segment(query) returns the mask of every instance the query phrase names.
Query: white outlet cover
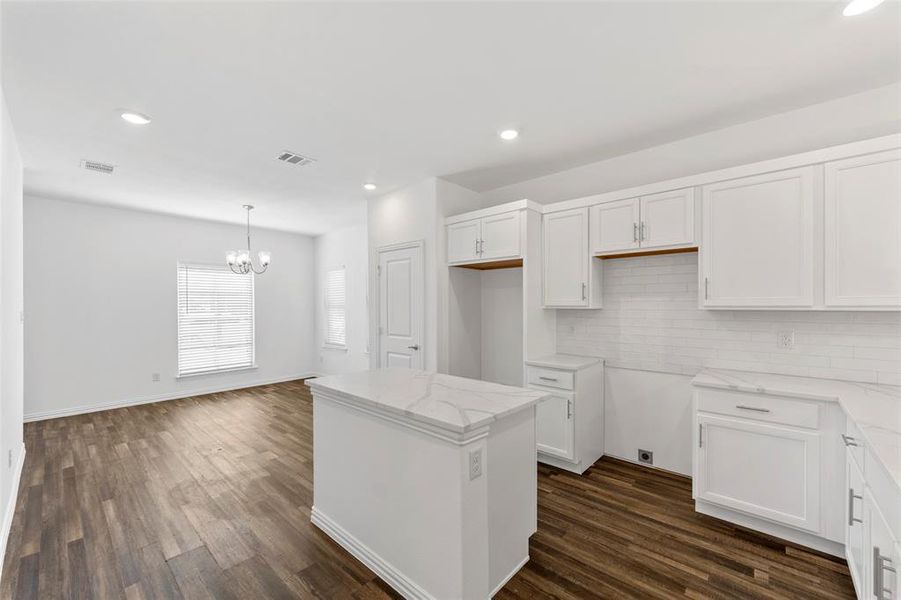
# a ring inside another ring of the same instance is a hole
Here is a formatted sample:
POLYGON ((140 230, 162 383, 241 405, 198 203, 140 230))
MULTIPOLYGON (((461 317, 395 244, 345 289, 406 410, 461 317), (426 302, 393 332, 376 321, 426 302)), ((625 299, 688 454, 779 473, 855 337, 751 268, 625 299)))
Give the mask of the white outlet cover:
POLYGON ((482 473, 482 449, 478 448, 469 452, 469 470, 470 480, 480 477, 482 473))
POLYGON ((792 349, 794 346, 794 330, 788 330, 786 331, 781 331, 777 332, 777 347, 783 349, 792 349))

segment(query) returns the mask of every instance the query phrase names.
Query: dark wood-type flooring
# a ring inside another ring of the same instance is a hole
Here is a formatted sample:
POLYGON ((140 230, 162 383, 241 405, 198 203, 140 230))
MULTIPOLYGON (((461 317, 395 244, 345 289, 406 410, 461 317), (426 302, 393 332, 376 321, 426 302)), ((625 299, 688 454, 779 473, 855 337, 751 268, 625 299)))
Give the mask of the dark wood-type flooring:
MULTIPOLYGON (((299 381, 26 424, 27 456, 0 586, 1 598, 336 598, 375 599, 397 597, 389 587, 308 522, 312 497, 312 405, 308 389, 299 381)), ((531 560, 496 597, 503 600, 515 598, 853 598, 852 588, 845 562, 694 513, 688 479, 604 457, 582 477, 539 465, 539 528, 530 543, 531 560)))

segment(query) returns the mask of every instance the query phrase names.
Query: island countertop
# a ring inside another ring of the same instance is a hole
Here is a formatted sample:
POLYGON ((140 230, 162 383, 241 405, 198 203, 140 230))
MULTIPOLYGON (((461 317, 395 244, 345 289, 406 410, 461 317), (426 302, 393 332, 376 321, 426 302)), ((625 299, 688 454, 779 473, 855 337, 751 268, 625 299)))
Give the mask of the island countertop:
POLYGON ((415 370, 394 368, 372 370, 312 379, 306 383, 315 390, 327 391, 350 403, 411 419, 455 433, 467 433, 513 413, 533 406, 548 396, 545 392, 448 375, 415 370))

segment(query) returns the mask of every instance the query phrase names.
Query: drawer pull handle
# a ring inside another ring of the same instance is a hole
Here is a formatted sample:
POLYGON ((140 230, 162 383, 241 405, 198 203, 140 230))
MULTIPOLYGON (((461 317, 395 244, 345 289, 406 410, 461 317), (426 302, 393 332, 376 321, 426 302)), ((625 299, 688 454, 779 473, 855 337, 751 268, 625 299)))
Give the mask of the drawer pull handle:
POLYGON ((841 437, 846 447, 847 446, 852 446, 856 447, 859 446, 854 437, 848 436, 844 434, 841 434, 841 437))
POLYGON ((543 381, 551 381, 555 382, 559 380, 556 378, 543 376, 539 376, 539 379, 543 381))
POLYGON ((742 405, 736 405, 737 410, 738 409, 751 411, 763 413, 767 413, 771 412, 770 409, 761 408, 742 405))

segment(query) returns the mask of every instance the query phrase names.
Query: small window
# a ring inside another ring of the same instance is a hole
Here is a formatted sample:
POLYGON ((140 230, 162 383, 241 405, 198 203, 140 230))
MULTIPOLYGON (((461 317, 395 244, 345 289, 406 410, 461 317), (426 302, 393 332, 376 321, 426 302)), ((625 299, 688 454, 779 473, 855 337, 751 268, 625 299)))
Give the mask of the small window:
POLYGON ((345 302, 346 296, 345 279, 345 269, 343 266, 328 271, 326 276, 325 295, 325 312, 326 316, 325 331, 325 344, 329 346, 346 347, 346 309, 345 302))
POLYGON ((240 369, 253 367, 255 358, 254 337, 254 280, 252 275, 235 274, 225 267, 179 264, 177 269, 178 337, 178 375, 182 376, 240 369))

